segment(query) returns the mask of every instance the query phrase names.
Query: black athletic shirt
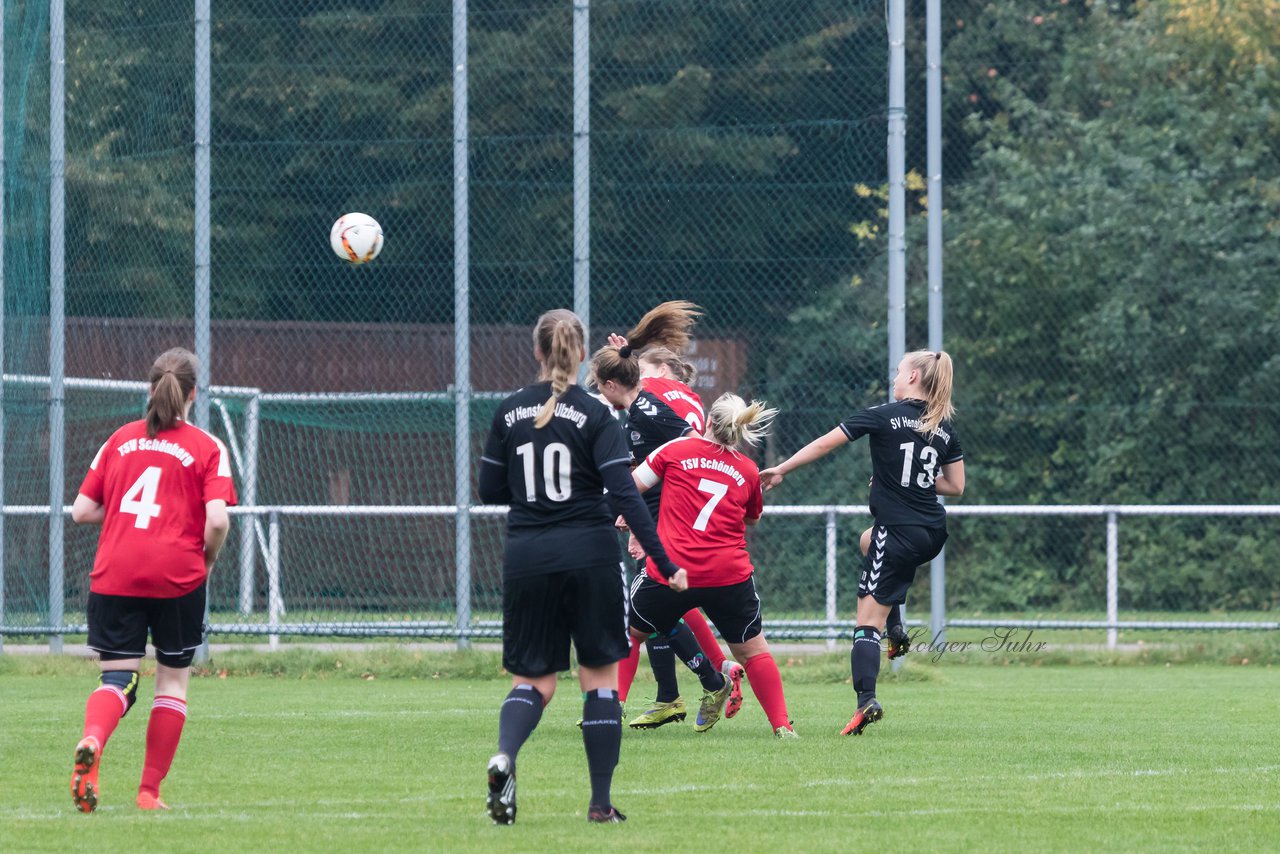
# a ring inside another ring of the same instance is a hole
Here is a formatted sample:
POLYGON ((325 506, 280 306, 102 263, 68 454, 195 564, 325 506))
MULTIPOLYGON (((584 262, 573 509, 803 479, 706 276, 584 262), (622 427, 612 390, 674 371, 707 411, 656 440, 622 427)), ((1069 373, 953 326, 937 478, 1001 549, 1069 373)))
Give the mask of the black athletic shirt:
POLYGON ((868 434, 873 466, 873 479, 869 505, 877 525, 945 526, 945 509, 938 503, 934 482, 941 466, 964 458, 953 424, 946 420, 929 440, 919 430, 925 402, 915 399, 906 399, 869 408, 854 415, 839 425, 851 441, 868 434))
MULTIPOLYGON (((657 396, 647 391, 641 391, 627 410, 624 430, 629 446, 631 467, 635 467, 644 461, 650 453, 663 445, 692 431, 690 424, 657 396)), ((662 483, 660 482, 642 495, 654 519, 658 519, 662 483)))
POLYGON ((628 453, 621 428, 606 406, 574 384, 559 397, 551 422, 542 429, 534 428, 534 420, 551 393, 549 381, 524 387, 503 401, 495 414, 483 451, 479 487, 482 502, 509 504, 504 572, 507 576, 528 575, 617 563, 621 555, 613 519, 620 513, 655 560, 671 574, 675 571, 658 539, 655 526, 631 478, 628 453))

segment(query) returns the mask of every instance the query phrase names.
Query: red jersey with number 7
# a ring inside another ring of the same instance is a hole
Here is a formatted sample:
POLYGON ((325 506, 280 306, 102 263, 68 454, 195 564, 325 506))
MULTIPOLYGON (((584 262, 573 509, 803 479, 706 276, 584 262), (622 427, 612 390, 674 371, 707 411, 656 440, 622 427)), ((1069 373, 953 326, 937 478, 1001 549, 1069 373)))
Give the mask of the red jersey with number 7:
POLYGON ((229 456, 223 442, 203 430, 181 420, 173 429, 160 431, 155 438, 148 437, 144 419, 121 426, 99 450, 78 492, 102 505, 105 511, 90 586, 92 593, 153 598, 174 598, 195 590, 205 580, 204 541, 206 502, 220 499, 232 506, 236 501, 229 456))
MULTIPOLYGON (((716 587, 736 584, 748 579, 754 570, 744 541, 746 520, 755 520, 762 514, 763 500, 758 468, 750 458, 698 436, 687 436, 671 441, 652 452, 633 474, 650 488, 661 481, 663 485, 658 522, 658 534, 673 562, 687 571, 690 587, 716 587)), ((651 560, 647 562, 647 574, 657 582, 667 583, 651 560)))

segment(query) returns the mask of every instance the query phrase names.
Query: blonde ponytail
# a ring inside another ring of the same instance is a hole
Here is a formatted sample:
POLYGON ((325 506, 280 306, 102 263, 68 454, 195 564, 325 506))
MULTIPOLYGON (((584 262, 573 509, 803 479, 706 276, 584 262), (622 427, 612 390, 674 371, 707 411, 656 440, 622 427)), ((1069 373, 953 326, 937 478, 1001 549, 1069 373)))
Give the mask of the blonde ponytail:
POLYGON ((728 449, 733 449, 743 442, 756 446, 767 433, 772 421, 778 413, 778 409, 770 409, 765 402, 752 400, 749 405, 739 396, 730 392, 722 395, 713 403, 708 413, 708 427, 714 441, 728 449))
POLYGON ((951 357, 944 351, 919 350, 906 355, 909 367, 920 372, 920 386, 925 395, 925 408, 921 418, 921 433, 930 439, 936 434, 944 421, 948 421, 954 417, 955 410, 952 403, 953 365, 951 357))
POLYGON ((584 333, 581 321, 573 312, 563 309, 558 309, 543 314, 535 325, 533 336, 536 350, 542 366, 541 379, 551 381, 551 396, 543 405, 534 421, 535 428, 545 427, 553 417, 557 400, 573 383, 582 357, 584 333))

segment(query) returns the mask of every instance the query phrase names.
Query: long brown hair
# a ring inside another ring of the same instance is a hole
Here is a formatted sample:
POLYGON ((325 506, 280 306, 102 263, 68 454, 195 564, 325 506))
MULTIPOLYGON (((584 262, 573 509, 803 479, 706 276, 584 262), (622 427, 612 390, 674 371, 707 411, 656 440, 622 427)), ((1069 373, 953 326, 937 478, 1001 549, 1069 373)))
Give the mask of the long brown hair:
POLYGON ((925 395, 925 409, 921 419, 921 432, 931 439, 943 422, 951 419, 956 411, 952 403, 953 365, 951 357, 944 351, 919 350, 907 354, 905 358, 910 369, 920 371, 920 387, 925 395))
MULTIPOLYGON (((690 339, 690 331, 702 314, 700 307, 689 301, 675 300, 662 303, 645 314, 632 330, 626 334, 627 344, 621 348, 605 346, 593 354, 590 372, 592 383, 598 385, 611 380, 626 388, 635 388, 640 384, 638 351, 654 345, 664 348, 678 360, 676 354, 686 347, 690 339)), ((690 370, 686 373, 692 378, 692 366, 687 366, 690 370)))
POLYGON ((148 437, 155 438, 159 431, 172 429, 183 418, 190 393, 195 388, 198 365, 197 357, 185 348, 177 347, 164 352, 155 360, 149 374, 150 394, 146 409, 146 425, 148 437))
POLYGON ((551 381, 551 397, 545 402, 535 419, 534 425, 537 429, 546 426, 553 416, 557 400, 573 382, 583 353, 584 330, 581 321, 573 312, 566 309, 556 309, 545 313, 539 317, 533 331, 533 338, 542 366, 540 378, 551 381))

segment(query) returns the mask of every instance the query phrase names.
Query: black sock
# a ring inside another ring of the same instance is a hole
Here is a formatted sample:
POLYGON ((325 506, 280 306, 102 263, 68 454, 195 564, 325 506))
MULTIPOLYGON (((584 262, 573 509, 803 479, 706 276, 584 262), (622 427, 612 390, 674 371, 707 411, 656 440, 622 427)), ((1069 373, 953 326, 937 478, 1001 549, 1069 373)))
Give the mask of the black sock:
POLYGON ((855 630, 854 640, 851 652, 851 668, 854 688, 857 693, 857 702, 859 709, 875 696, 877 679, 880 667, 881 647, 881 633, 877 628, 869 626, 858 626, 855 630))
POLYGON ((502 704, 499 722, 499 751, 508 755, 514 764, 516 756, 519 750, 537 726, 543 713, 544 704, 542 696, 538 690, 531 685, 523 684, 514 686, 502 704))
POLYGON ((718 691, 724 687, 725 681, 723 675, 712 666, 689 627, 682 620, 670 636, 669 642, 676 655, 697 675, 703 688, 710 691, 718 691))
POLYGON ((619 759, 621 738, 621 710, 616 691, 612 689, 598 689, 584 693, 582 734, 587 757, 592 792, 591 805, 608 809, 611 805, 610 792, 613 773, 619 759))
POLYGON ((679 697, 679 688, 676 676, 675 655, 668 638, 658 635, 645 640, 650 665, 657 682, 657 692, 656 701, 661 702, 671 702, 679 697))
POLYGON ((892 633, 895 627, 899 628, 903 626, 902 610, 902 606, 895 605, 890 608, 886 621, 886 634, 892 633))

